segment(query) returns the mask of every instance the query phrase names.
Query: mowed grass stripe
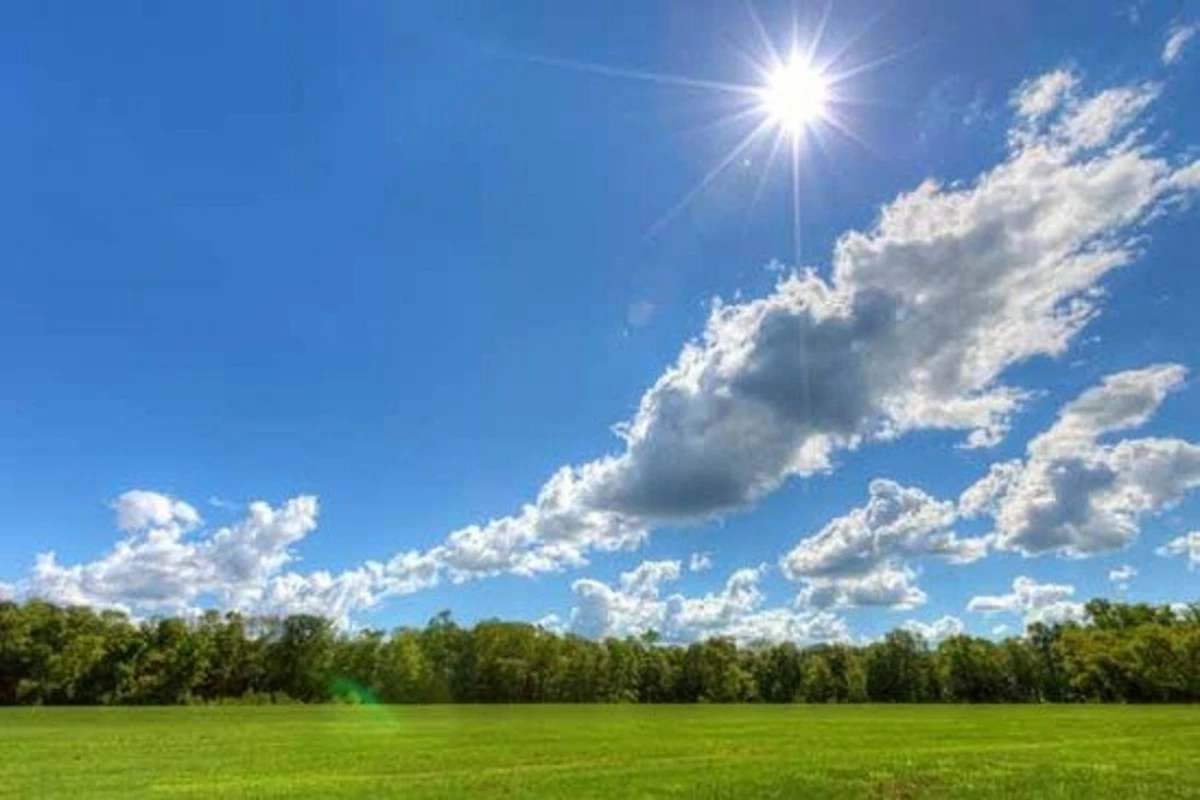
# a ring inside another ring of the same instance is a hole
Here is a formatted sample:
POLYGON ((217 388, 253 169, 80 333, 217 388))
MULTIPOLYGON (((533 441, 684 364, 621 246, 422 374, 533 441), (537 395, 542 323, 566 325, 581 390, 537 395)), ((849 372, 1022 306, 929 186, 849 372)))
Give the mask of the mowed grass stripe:
POLYGON ((252 707, 0 710, 0 796, 22 797, 204 796, 209 797, 750 797, 1200 797, 1200 709, 1188 707, 1050 706, 727 706, 252 707))

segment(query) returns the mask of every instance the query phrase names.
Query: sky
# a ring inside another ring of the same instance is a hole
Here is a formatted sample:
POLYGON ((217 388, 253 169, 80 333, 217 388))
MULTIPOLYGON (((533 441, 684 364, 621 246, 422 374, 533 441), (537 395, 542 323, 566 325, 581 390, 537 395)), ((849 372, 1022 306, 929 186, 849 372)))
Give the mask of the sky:
POLYGON ((668 639, 866 640, 903 625, 929 636, 1016 634, 1027 622, 1080 619, 1089 597, 1168 603, 1200 599, 1200 315, 1193 313, 1200 164, 1200 5, 1194 2, 861 2, 370 3, 6 4, 0 11, 0 233, 6 289, 0 296, 0 595, 123 609, 138 617, 220 608, 256 613, 320 612, 349 627, 419 625, 443 608, 465 623, 498 616, 595 637, 657 630, 668 639))

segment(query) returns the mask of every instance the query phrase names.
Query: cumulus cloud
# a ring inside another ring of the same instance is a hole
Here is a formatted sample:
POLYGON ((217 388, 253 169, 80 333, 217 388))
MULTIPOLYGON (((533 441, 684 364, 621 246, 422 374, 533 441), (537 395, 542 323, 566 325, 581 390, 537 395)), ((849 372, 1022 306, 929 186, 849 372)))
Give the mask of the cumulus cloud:
POLYGON ((794 581, 805 581, 799 602, 818 608, 880 605, 906 609, 925 603, 926 595, 911 583, 916 574, 906 565, 909 560, 925 556, 937 556, 958 563, 976 560, 986 554, 985 540, 959 538, 949 529, 957 517, 954 503, 937 500, 918 488, 905 487, 889 480, 878 479, 871 482, 867 504, 829 522, 818 533, 803 540, 779 562, 784 575, 794 581))
POLYGON ((190 536, 201 525, 193 506, 169 495, 136 489, 121 495, 113 504, 117 528, 127 535, 112 549, 90 563, 61 565, 53 552, 39 554, 29 577, 16 585, 16 593, 65 604, 117 608, 125 610, 184 613, 200 601, 222 608, 268 613, 312 612, 343 620, 353 611, 373 605, 380 593, 397 586, 414 586, 437 578, 430 560, 410 554, 398 556, 386 565, 372 562, 337 575, 322 571, 304 574, 283 571, 296 558, 292 548, 316 528, 319 506, 315 496, 300 496, 275 507, 261 501, 249 504, 245 518, 204 535, 190 536))
POLYGON ((1019 116, 1031 120, 1037 120, 1058 109, 1065 99, 1079 84, 1079 76, 1067 69, 1058 69, 1025 82, 1013 93, 1012 104, 1019 116))
POLYGON ((1164 43, 1161 55, 1161 59, 1164 64, 1170 66, 1177 62, 1183 54, 1187 46, 1198 30, 1198 25, 1194 24, 1177 24, 1172 26, 1164 43))
POLYGON ((587 489, 588 476, 594 468, 590 465, 580 469, 564 467, 543 487, 534 503, 526 505, 521 514, 492 521, 484 525, 474 525, 449 533, 444 543, 432 549, 430 555, 445 566, 452 580, 459 581, 502 573, 529 575, 581 566, 587 563, 586 553, 592 550, 609 551, 637 546, 648 532, 645 522, 631 515, 593 507, 581 496, 587 489))
POLYGON ((142 490, 130 490, 121 495, 111 504, 116 516, 116 525, 122 532, 133 534, 152 529, 182 533, 193 529, 200 524, 201 518, 197 511, 187 503, 160 493, 142 490))
POLYGON ((1041 583, 1027 576, 1020 576, 1013 580, 1011 592, 1003 595, 981 596, 971 597, 967 610, 985 614, 1005 613, 1022 615, 1025 625, 1041 622, 1047 624, 1062 623, 1072 621, 1083 621, 1086 615, 1083 604, 1067 600, 1075 594, 1074 586, 1066 584, 1041 583))
POLYGON ((713 562, 711 554, 704 552, 692 553, 689 559, 688 568, 690 572, 703 572, 712 568, 713 562))
POLYGON ((1194 531, 1177 537, 1155 550, 1159 556, 1168 557, 1175 557, 1182 556, 1186 558, 1190 568, 1200 567, 1200 531, 1194 531))
POLYGON ((865 575, 833 578, 809 578, 797 596, 797 605, 821 609, 869 606, 883 606, 895 609, 910 609, 924 604, 928 599, 926 593, 912 583, 917 575, 910 568, 885 565, 865 575))
POLYGON ((925 623, 918 620, 909 620, 904 623, 903 628, 919 635, 928 642, 935 643, 947 638, 963 634, 966 628, 960 618, 949 615, 945 615, 930 623, 925 623))
POLYGON ((832 614, 777 607, 763 607, 764 595, 758 586, 765 567, 740 569, 733 573, 719 592, 692 597, 676 593, 664 597, 663 587, 679 578, 679 561, 645 562, 635 569, 621 575, 616 587, 591 579, 579 579, 573 585, 575 604, 570 614, 570 629, 579 634, 594 638, 631 636, 654 630, 668 641, 685 642, 720 636, 732 638, 740 642, 765 641, 813 642, 849 638, 844 621, 832 614))
POLYGON ((1026 459, 994 464, 988 474, 962 494, 958 508, 966 516, 989 514, 995 519, 995 547, 1031 555, 1052 552, 1077 558, 1115 550, 1128 545, 1139 534, 1139 518, 1168 508, 1200 483, 1200 445, 1171 438, 1127 439, 1108 444, 1101 440, 1107 435, 1144 425, 1167 396, 1182 387, 1186 372, 1179 364, 1161 364, 1114 374, 1063 407, 1053 425, 1028 443, 1026 459))

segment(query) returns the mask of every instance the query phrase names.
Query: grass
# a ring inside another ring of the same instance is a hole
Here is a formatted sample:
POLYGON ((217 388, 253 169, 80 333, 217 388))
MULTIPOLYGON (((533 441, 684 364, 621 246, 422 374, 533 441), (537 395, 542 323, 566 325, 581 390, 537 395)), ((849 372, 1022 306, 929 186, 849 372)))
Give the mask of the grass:
POLYGON ((859 798, 1169 798, 1200 797, 1200 707, 1069 706, 1065 707, 742 706, 318 707, 281 707, 0 709, 0 797, 362 797, 633 798, 642 797, 763 798, 834 797, 859 798))

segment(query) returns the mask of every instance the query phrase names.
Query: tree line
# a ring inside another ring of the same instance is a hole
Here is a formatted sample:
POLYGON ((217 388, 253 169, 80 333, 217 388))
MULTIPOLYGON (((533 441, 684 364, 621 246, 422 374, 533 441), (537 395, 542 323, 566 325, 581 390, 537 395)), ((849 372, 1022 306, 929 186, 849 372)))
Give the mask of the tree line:
POLYGON ((965 635, 950 636, 933 647, 911 630, 895 630, 869 645, 823 644, 801 648, 792 643, 743 645, 719 637, 691 644, 663 644, 654 633, 599 641, 551 632, 527 623, 487 621, 463 628, 444 611, 420 629, 340 631, 327 619, 310 615, 264 618, 209 612, 193 619, 173 617, 134 621, 123 613, 39 602, 0 602, 0 704, 149 704, 290 702, 483 703, 583 702, 691 703, 698 702, 970 702, 1200 702, 1200 604, 1179 608, 1093 600, 1087 604, 1087 623, 1030 624, 1024 634, 999 641, 965 635))

